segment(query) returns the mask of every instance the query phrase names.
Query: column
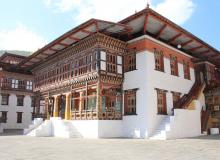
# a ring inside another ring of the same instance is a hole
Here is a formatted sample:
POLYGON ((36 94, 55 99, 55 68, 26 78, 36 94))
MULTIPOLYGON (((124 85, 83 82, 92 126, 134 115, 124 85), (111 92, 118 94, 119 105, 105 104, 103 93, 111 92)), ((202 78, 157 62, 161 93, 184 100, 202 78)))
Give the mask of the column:
POLYGON ((80 91, 80 96, 79 107, 79 111, 80 113, 83 109, 84 103, 83 95, 83 91, 80 91))
POLYGON ((48 106, 49 108, 49 98, 47 97, 45 97, 45 113, 46 119, 49 119, 48 106))
POLYGON ((96 98, 96 110, 98 117, 97 116, 98 120, 101 115, 98 114, 101 114, 102 110, 101 106, 102 107, 101 103, 102 105, 102 101, 101 97, 102 99, 101 94, 101 89, 100 82, 98 82, 97 85, 97 91, 96 95, 97 93, 96 98))
POLYGON ((55 96, 54 97, 54 106, 53 117, 58 117, 58 97, 60 96, 57 95, 55 96))
POLYGON ((71 91, 70 93, 66 93, 66 100, 65 113, 65 118, 66 120, 70 120, 71 118, 70 114, 71 116, 71 91))

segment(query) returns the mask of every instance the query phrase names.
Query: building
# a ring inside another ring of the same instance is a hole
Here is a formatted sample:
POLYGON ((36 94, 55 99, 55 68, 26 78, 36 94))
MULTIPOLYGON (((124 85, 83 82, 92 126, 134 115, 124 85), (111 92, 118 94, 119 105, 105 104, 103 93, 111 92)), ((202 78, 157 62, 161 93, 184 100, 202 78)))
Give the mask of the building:
MULTIPOLYGON (((117 23, 95 19, 92 19, 71 30, 39 50, 27 58, 19 64, 20 67, 31 71, 34 75, 35 111, 36 115, 43 109, 45 121, 33 124, 28 135, 41 136, 82 137, 98 138, 99 137, 125 137, 142 138, 163 139, 189 137, 200 135, 202 129, 207 130, 208 123, 211 118, 208 109, 204 91, 213 86, 219 86, 219 77, 220 55, 219 51, 148 7, 143 10, 132 15, 117 23), (205 111, 201 119, 201 110, 205 111), (204 127, 201 128, 201 122, 204 127)), ((218 123, 210 124, 209 128, 220 127, 219 120, 218 123)), ((214 108, 220 107, 218 102, 214 108)))
POLYGON ((32 89, 33 77, 30 71, 27 71, 18 67, 17 65, 26 58, 26 57, 9 53, 5 52, 0 58, 0 98, 1 128, 6 129, 22 129, 26 128, 31 124, 33 108, 31 106, 32 100, 31 98, 33 95, 32 89))

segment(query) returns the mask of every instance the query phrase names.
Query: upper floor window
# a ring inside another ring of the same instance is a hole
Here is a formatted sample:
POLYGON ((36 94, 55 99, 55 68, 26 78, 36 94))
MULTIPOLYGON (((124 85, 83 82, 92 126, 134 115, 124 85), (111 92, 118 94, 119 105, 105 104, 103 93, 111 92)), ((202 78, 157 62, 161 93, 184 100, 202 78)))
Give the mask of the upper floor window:
POLYGON ((132 54, 125 55, 124 58, 125 56, 124 66, 125 72, 127 72, 132 71, 136 69, 136 53, 132 53, 132 54))
POLYGON ((2 95, 2 99, 1 104, 4 105, 8 105, 9 99, 9 95, 7 94, 0 94, 2 95))
POLYGON ((136 113, 136 93, 137 89, 131 89, 133 90, 128 90, 124 91, 124 114, 127 115, 135 115, 136 113))
POLYGON ((32 90, 32 81, 27 81, 26 84, 26 89, 28 90, 32 90))
POLYGON ((158 114, 161 114, 166 115, 167 113, 166 97, 166 91, 165 90, 157 89, 156 88, 157 94, 157 104, 158 114))
POLYGON ((22 95, 17 95, 17 106, 23 106, 24 104, 24 96, 22 95))
POLYGON ((172 56, 171 54, 170 59, 170 63, 171 71, 171 75, 179 76, 178 75, 178 64, 177 57, 176 56, 172 56))
POLYGON ((113 73, 117 73, 117 56, 116 55, 108 54, 107 55, 107 69, 106 67, 107 72, 113 73))
POLYGON ((189 62, 187 62, 183 61, 183 66, 184 74, 184 78, 190 80, 190 69, 189 62))
POLYGON ((155 69, 159 71, 164 71, 164 56, 162 51, 158 51, 155 47, 154 51, 155 63, 155 69))
POLYGON ((12 79, 12 88, 18 88, 18 80, 14 79, 12 79))

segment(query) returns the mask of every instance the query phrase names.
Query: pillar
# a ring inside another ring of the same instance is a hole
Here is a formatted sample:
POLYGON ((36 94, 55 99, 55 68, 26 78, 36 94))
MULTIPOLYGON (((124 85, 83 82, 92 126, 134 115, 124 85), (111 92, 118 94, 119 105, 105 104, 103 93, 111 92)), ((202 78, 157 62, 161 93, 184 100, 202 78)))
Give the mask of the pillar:
POLYGON ((101 115, 102 109, 101 107, 102 107, 101 103, 102 105, 102 101, 101 97, 102 99, 101 94, 101 87, 100 82, 97 83, 97 87, 96 92, 97 90, 96 97, 96 110, 98 117, 97 116, 98 120, 101 115))
POLYGON ((53 117, 58 117, 58 97, 60 96, 57 95, 55 96, 54 97, 54 106, 53 117))
POLYGON ((49 108, 49 98, 47 97, 45 97, 45 113, 46 119, 47 119, 51 118, 49 116, 48 108, 49 110, 48 106, 49 108))
POLYGON ((65 118, 66 120, 70 120, 71 118, 71 93, 67 93, 66 96, 66 100, 65 113, 65 118))
POLYGON ((84 105, 83 92, 84 91, 80 91, 80 95, 79 108, 79 112, 82 111, 84 105))

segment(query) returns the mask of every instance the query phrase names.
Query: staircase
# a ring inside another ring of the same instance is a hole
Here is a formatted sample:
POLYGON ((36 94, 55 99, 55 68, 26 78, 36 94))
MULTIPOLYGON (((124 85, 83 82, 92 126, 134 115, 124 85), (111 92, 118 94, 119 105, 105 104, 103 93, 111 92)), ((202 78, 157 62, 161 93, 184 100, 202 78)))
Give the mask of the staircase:
POLYGON ((37 126, 36 124, 34 129, 34 126, 28 127, 32 129, 26 129, 25 133, 24 134, 29 136, 40 137, 54 137, 71 138, 78 138, 82 137, 81 135, 74 126, 71 121, 65 120, 60 119, 62 118, 57 117, 55 118, 53 117, 49 120, 45 120, 44 122, 37 126))
POLYGON ((28 126, 30 127, 26 129, 25 128, 23 134, 25 135, 30 132, 34 129, 41 125, 43 123, 43 119, 41 118, 35 118, 32 122, 32 124, 28 126))
POLYGON ((190 90, 188 94, 186 94, 180 98, 180 100, 175 104, 174 109, 187 109, 191 102, 194 100, 198 99, 199 94, 204 90, 206 85, 203 79, 201 79, 201 77, 200 73, 204 72, 201 70, 204 68, 197 66, 195 69, 195 82, 191 89, 190 90))
POLYGON ((171 129, 171 121, 173 117, 174 116, 167 116, 162 122, 159 126, 155 131, 154 134, 148 139, 155 140, 166 140, 167 138, 167 134, 171 129))

